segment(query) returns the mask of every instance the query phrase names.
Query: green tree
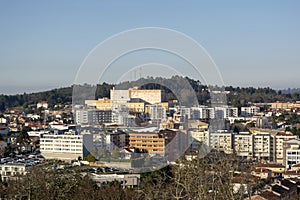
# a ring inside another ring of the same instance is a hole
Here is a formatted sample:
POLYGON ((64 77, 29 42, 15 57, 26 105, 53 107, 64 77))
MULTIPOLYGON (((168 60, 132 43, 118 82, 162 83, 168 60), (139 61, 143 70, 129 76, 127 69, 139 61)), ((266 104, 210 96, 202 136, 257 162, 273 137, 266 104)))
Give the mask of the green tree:
POLYGON ((87 157, 86 156, 84 160, 85 160, 89 162, 95 162, 96 160, 96 158, 90 153, 87 157))
POLYGON ((112 154, 112 158, 117 159, 120 157, 120 153, 118 148, 115 148, 112 152, 111 156, 112 154))

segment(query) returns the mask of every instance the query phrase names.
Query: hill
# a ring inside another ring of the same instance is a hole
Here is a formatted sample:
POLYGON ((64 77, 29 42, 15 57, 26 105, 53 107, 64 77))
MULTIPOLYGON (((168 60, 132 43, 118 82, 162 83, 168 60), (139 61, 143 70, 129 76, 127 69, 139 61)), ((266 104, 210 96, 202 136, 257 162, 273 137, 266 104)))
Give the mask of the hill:
MULTIPOLYGON (((288 93, 280 91, 277 91, 268 87, 266 88, 260 88, 248 87, 244 88, 228 86, 223 89, 230 92, 227 96, 228 104, 235 106, 246 106, 250 102, 255 103, 259 103, 281 101, 289 101, 291 102, 300 100, 300 90, 292 90, 288 93)), ((31 105, 38 103, 40 101, 48 101, 49 105, 52 106, 56 104, 64 104, 72 102, 72 98, 73 86, 70 87, 60 88, 47 91, 27 94, 9 95, 0 95, 0 111, 2 112, 7 109, 15 107, 26 108, 31 105)), ((177 98, 175 96, 169 88, 165 87, 163 83, 167 81, 169 87, 176 87, 175 83, 181 83, 187 80, 196 93, 198 98, 199 104, 208 104, 210 97, 207 86, 203 85, 198 81, 196 81, 187 77, 186 78, 175 76, 169 79, 163 78, 154 78, 150 77, 151 81, 143 86, 142 83, 145 83, 145 79, 141 79, 136 81, 122 83, 120 87, 126 88, 141 85, 141 88, 148 89, 164 89, 166 92, 166 96, 167 100, 173 99, 177 98)), ((103 83, 96 86, 97 88, 95 98, 109 97, 110 90, 116 85, 113 84, 103 83)), ((84 87, 92 87, 88 85, 84 85, 84 87)))

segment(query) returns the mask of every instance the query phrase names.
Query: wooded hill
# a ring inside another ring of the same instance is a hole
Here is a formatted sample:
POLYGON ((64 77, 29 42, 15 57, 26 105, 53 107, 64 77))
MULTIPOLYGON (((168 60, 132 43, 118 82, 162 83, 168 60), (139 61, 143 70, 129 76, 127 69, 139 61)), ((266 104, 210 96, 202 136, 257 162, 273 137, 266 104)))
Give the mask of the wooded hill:
MULTIPOLYGON (((132 82, 125 82, 118 85, 104 83, 97 85, 95 96, 95 99, 105 97, 109 97, 110 91, 113 87, 120 88, 127 88, 137 86, 141 86, 142 89, 165 89, 166 99, 167 100, 177 99, 170 89, 171 88, 176 88, 178 84, 189 83, 196 94, 199 102, 199 104, 209 104, 210 94, 207 86, 202 84, 198 81, 185 77, 174 76, 171 78, 155 78, 149 77, 146 79, 143 78, 132 82), (164 85, 167 85, 171 87, 165 87, 164 85)), ((300 101, 300 92, 286 93, 269 88, 260 88, 248 87, 244 88, 228 86, 223 89, 230 92, 227 96, 228 104, 239 107, 242 106, 246 106, 249 102, 256 103, 263 103, 281 101, 287 102, 287 101, 291 102, 300 101)), ((71 103, 72 101, 73 86, 63 88, 55 89, 48 91, 27 94, 7 95, 0 95, 0 113, 7 109, 15 107, 26 108, 39 102, 40 101, 48 101, 50 107, 51 107, 57 104, 62 104, 71 103)), ((93 87, 87 84, 86 84, 79 87, 93 87)))

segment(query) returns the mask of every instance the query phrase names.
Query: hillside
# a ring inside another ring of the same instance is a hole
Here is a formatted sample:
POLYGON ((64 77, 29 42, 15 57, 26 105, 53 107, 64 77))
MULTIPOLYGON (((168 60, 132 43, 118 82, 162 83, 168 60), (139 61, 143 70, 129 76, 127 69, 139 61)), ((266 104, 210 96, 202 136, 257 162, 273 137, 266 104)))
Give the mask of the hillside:
MULTIPOLYGON (((248 102, 257 103, 281 101, 300 101, 300 90, 292 90, 296 92, 287 93, 268 88, 256 88, 250 87, 244 88, 228 86, 224 89, 231 92, 227 96, 228 100, 228 104, 235 106, 244 106, 248 104, 248 102)), ((48 101, 49 105, 52 106, 56 104, 72 103, 72 98, 73 86, 46 91, 28 94, 8 95, 0 95, 0 111, 2 112, 9 108, 17 107, 26 108, 31 105, 35 104, 40 101, 48 101)), ((175 76, 169 79, 161 78, 149 78, 153 80, 146 84, 142 85, 145 81, 145 79, 141 79, 133 82, 124 82, 118 87, 122 88, 122 87, 126 88, 141 85, 145 89, 164 89, 166 92, 166 96, 167 100, 174 99, 176 98, 170 89, 163 86, 166 81, 170 87, 176 87, 176 83, 181 83, 187 80, 196 93, 198 98, 199 104, 206 104, 210 98, 209 92, 207 90, 207 86, 203 85, 198 81, 188 78, 184 79, 183 77, 175 76)), ((116 85, 103 83, 96 86, 97 88, 95 98, 109 97, 110 89, 116 85)), ((84 87, 91 87, 88 85, 84 85, 84 87)))

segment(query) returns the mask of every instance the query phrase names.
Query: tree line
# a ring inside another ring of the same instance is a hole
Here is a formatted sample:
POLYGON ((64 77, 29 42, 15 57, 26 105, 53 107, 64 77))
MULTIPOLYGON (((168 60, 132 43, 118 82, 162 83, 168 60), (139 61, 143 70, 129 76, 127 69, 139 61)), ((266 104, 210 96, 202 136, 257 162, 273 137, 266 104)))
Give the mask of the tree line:
MULTIPOLYGON (((156 77, 158 78, 148 77, 147 79, 143 78, 136 81, 126 82, 117 85, 106 83, 98 84, 95 93, 95 99, 105 97, 109 97, 110 91, 114 86, 117 89, 126 89, 130 87, 139 86, 143 89, 163 89, 165 92, 165 96, 166 100, 172 100, 177 98, 170 88, 177 88, 179 84, 184 84, 188 83, 195 92, 198 99, 199 104, 203 105, 209 104, 210 96, 208 86, 204 85, 198 80, 194 80, 187 77, 174 76, 170 78, 166 78, 156 77)), ((254 103, 260 103, 280 101, 285 101, 294 102, 300 100, 300 93, 296 89, 294 93, 284 93, 268 87, 264 88, 244 87, 236 87, 229 86, 222 88, 225 90, 230 92, 227 96, 228 104, 238 107, 248 105, 249 102, 254 103)), ((0 95, 0 112, 1 112, 14 107, 26 108, 33 106, 40 101, 47 101, 51 107, 57 104, 64 104, 73 102, 72 101, 73 86, 69 87, 60 88, 42 92, 18 94, 14 95, 0 95)), ((93 87, 93 86, 86 84, 81 87, 93 87)), ((181 93, 185 96, 186 89, 183 89, 181 93)))

